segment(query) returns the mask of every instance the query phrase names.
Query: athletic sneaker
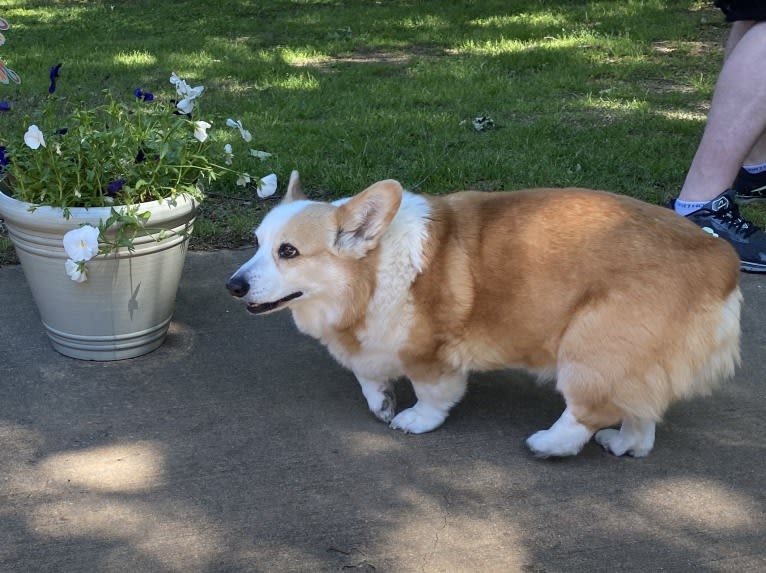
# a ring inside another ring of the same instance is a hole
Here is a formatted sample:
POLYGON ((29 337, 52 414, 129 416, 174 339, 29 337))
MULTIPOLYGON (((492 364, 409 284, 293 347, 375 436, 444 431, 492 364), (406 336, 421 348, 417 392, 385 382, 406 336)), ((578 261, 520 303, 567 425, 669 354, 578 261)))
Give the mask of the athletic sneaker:
POLYGON ((766 199, 766 171, 754 174, 749 172, 741 167, 734 182, 733 187, 736 192, 736 199, 744 204, 755 200, 762 200, 766 199))
MULTIPOLYGON (((749 221, 743 219, 734 200, 735 194, 734 189, 729 189, 705 205, 700 209, 691 213, 686 217, 701 227, 707 232, 727 240, 735 249, 741 258, 741 270, 751 272, 766 273, 766 233, 749 221)), ((674 201, 668 206, 673 207, 674 201)))

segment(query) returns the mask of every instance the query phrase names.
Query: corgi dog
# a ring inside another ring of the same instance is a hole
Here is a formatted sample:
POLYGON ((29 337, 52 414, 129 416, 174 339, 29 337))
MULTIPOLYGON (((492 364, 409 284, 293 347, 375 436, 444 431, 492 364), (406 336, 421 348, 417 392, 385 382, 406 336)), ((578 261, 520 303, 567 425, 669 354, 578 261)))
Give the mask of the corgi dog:
POLYGON ((532 434, 525 443, 539 457, 576 455, 592 437, 612 455, 646 456, 654 446, 655 426, 673 401, 709 392, 722 380, 732 377, 739 360, 740 313, 739 260, 733 248, 670 210, 607 192, 576 188, 488 192, 464 191, 437 197, 410 193, 394 180, 378 181, 356 196, 329 203, 308 200, 302 192, 297 172, 292 172, 285 196, 256 229, 257 252, 227 280, 229 293, 245 301, 249 312, 260 315, 289 307, 299 330, 320 340, 340 363, 354 372, 372 413, 395 429, 417 434, 437 429, 466 391, 469 372, 521 367, 555 383, 567 403, 563 414, 551 427, 532 434), (397 414, 392 382, 403 375, 412 382, 417 402, 397 414))

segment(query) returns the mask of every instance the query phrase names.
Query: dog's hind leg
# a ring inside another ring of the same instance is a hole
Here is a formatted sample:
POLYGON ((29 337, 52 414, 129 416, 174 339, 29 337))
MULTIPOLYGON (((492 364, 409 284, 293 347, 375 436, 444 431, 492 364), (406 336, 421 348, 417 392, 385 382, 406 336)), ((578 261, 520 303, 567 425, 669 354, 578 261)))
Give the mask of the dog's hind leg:
POLYGON ((607 451, 617 456, 621 456, 627 454, 634 457, 643 457, 648 455, 653 447, 655 435, 655 421, 627 418, 623 420, 620 430, 604 429, 597 432, 594 439, 607 451))
POLYGON ((387 381, 382 383, 378 381, 374 381, 356 374, 356 376, 369 407, 370 411, 379 419, 384 422, 388 423, 394 418, 396 406, 396 399, 391 382, 387 381))
POLYGON ((577 454, 593 435, 593 431, 578 421, 568 406, 561 416, 549 429, 538 431, 527 439, 527 445, 534 454, 539 457, 553 457, 569 456, 577 454))
POLYGON ((537 432, 527 439, 527 444, 534 454, 540 457, 556 457, 576 455, 589 440, 598 429, 611 426, 622 419, 622 413, 611 401, 610 386, 607 382, 607 375, 602 373, 602 368, 592 366, 579 362, 568 361, 560 365, 557 370, 557 387, 565 397, 567 407, 559 419, 548 429, 537 432))
POLYGON ((390 424, 393 429, 400 429, 409 433, 422 433, 430 431, 441 425, 446 418, 450 409, 464 396, 467 386, 467 373, 457 372, 440 377, 436 382, 422 382, 412 381, 417 400, 416 404, 412 407, 404 410, 394 417, 390 424))

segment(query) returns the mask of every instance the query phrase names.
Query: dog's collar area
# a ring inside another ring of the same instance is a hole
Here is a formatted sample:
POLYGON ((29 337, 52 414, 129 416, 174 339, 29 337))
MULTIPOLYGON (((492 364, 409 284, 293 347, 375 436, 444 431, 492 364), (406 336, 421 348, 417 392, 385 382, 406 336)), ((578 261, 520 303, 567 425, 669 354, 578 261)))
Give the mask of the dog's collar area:
POLYGON ((291 294, 283 298, 273 302, 256 304, 257 303, 249 303, 247 306, 247 310, 251 313, 258 314, 274 310, 281 305, 297 298, 303 295, 303 292, 299 291, 291 294))

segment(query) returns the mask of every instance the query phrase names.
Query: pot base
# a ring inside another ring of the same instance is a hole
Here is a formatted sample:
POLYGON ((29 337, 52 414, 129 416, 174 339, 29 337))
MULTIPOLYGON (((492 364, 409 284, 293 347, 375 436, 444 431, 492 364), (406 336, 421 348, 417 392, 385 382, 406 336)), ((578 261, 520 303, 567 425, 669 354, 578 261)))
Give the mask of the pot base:
POLYGON ((132 332, 126 335, 96 336, 85 336, 60 331, 43 322, 45 328, 54 349, 61 354, 70 357, 83 360, 102 361, 109 361, 133 358, 152 352, 161 346, 164 341, 170 326, 171 318, 151 328, 141 332, 132 332))

